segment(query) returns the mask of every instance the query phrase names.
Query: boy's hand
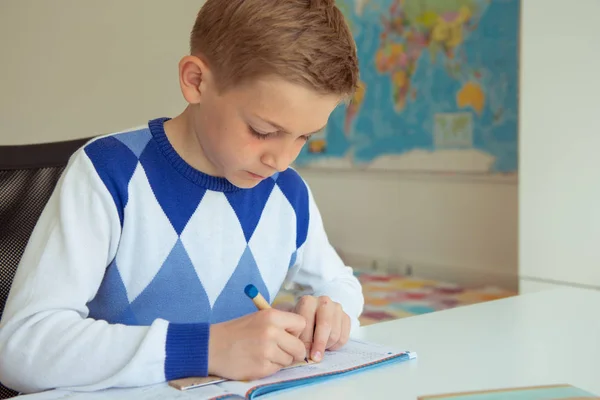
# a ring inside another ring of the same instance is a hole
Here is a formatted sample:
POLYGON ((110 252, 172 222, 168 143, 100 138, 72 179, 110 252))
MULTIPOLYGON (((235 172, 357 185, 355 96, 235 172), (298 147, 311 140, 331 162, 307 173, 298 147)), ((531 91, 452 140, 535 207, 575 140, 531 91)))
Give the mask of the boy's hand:
POLYGON ((260 311, 229 321, 212 325, 210 329, 209 348, 209 360, 208 371, 210 375, 214 375, 233 380, 252 380, 262 378, 270 375, 285 367, 297 362, 303 361, 307 354, 303 343, 298 337, 305 327, 306 323, 305 319, 299 315, 274 309, 260 311))
POLYGON ((349 338, 351 323, 349 316, 344 313, 340 304, 332 301, 328 296, 322 296, 318 298, 312 296, 303 296, 296 305, 294 312, 302 316, 306 319, 306 326, 299 337, 305 345, 311 359, 320 362, 326 349, 331 350, 337 350, 346 344, 349 338))

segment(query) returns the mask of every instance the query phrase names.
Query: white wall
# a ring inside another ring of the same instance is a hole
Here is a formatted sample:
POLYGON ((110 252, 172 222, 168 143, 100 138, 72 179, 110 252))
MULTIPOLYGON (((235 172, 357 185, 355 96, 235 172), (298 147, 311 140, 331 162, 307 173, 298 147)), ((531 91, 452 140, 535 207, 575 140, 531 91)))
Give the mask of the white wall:
MULTIPOLYGON (((157 116, 174 115, 184 107, 177 80, 177 62, 187 51, 187 36, 201 1, 195 0, 160 1, 130 0, 105 0, 98 2, 87 0, 0 0, 0 144, 33 143, 88 136, 137 125, 157 116)), ((385 267, 401 267, 410 263, 419 274, 471 282, 489 279, 509 286, 516 281, 517 263, 517 185, 514 180, 472 181, 456 178, 434 178, 393 173, 310 172, 305 175, 313 188, 332 241, 342 252, 357 263, 370 265, 373 258, 385 267)))
POLYGON ((519 237, 519 273, 523 279, 521 288, 524 292, 544 289, 552 286, 534 283, 547 281, 567 284, 600 286, 600 60, 600 29, 597 20, 600 10, 600 0, 578 0, 569 6, 564 0, 525 0, 523 4, 523 31, 521 67, 520 174, 519 200, 520 208, 519 237))

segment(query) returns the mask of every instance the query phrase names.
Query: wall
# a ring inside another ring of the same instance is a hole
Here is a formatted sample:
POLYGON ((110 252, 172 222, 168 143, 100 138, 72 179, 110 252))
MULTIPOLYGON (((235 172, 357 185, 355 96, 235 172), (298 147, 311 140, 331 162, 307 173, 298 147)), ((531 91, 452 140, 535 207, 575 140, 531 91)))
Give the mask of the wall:
POLYGON ((477 181, 456 177, 436 178, 428 176, 409 176, 396 173, 324 172, 301 171, 313 188, 332 242, 355 264, 370 266, 374 259, 381 268, 394 268, 403 272, 409 264, 416 275, 454 281, 469 285, 488 283, 516 289, 517 256, 517 184, 512 180, 477 181))
POLYGON ((188 52, 187 38, 201 1, 195 0, 179 0, 175 2, 134 0, 103 0, 98 2, 89 0, 0 0, 0 125, 0 144, 34 143, 88 136, 139 125, 156 116, 173 115, 184 107, 178 84, 178 60, 188 52))
POLYGON ((576 8, 569 9, 563 0, 525 0, 523 6, 523 27, 521 81, 520 173, 519 202, 520 206, 519 239, 519 270, 522 292, 536 291, 562 285, 580 285, 600 287, 600 143, 600 123, 598 118, 600 85, 598 74, 600 70, 600 30, 596 19, 600 12, 600 0, 578 0, 576 8))
MULTIPOLYGON (((200 3, 196 0, 179 0, 175 2, 105 0, 98 2, 75 0, 55 0, 48 2, 29 0, 1 0, 0 5, 0 53, 4 59, 0 66, 0 144, 33 143, 88 136, 138 125, 156 116, 175 115, 183 106, 177 80, 177 62, 187 51, 187 36, 200 3)), ((514 286, 517 269, 517 183, 513 180, 476 181, 452 177, 413 176, 394 173, 378 173, 303 171, 315 194, 332 241, 353 264, 371 266, 375 260, 380 267, 404 270, 409 263, 417 274, 469 283, 491 282, 514 286)))

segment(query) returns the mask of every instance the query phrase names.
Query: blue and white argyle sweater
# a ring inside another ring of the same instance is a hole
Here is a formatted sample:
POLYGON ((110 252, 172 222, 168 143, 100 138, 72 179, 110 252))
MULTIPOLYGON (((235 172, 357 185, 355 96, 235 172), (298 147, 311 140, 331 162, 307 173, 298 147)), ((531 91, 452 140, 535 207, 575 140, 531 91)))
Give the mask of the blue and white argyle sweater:
POLYGON ((147 126, 98 138, 88 143, 72 157, 36 227, 20 264, 0 327, 0 381, 24 393, 58 387, 84 390, 145 385, 188 376, 207 375, 210 324, 229 320, 257 311, 254 305, 245 295, 243 289, 249 283, 254 284, 268 301, 272 301, 284 283, 294 282, 307 287, 315 296, 326 295, 340 303, 356 328, 363 305, 362 290, 350 268, 346 267, 328 242, 317 207, 307 185, 294 170, 289 169, 263 181, 253 189, 239 189, 223 178, 209 176, 190 167, 172 147, 163 129, 165 118, 151 120, 147 126))

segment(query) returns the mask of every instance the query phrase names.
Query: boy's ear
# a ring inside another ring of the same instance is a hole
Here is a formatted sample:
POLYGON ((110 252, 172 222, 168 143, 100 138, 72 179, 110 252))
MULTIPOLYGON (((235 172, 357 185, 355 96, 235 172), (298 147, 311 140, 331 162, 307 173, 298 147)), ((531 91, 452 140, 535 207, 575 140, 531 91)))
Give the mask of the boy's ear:
POLYGON ((207 89, 207 84, 210 79, 210 72, 207 65, 198 57, 189 55, 182 58, 179 63, 179 76, 182 93, 186 101, 190 104, 197 104, 201 102, 202 93, 207 89))

